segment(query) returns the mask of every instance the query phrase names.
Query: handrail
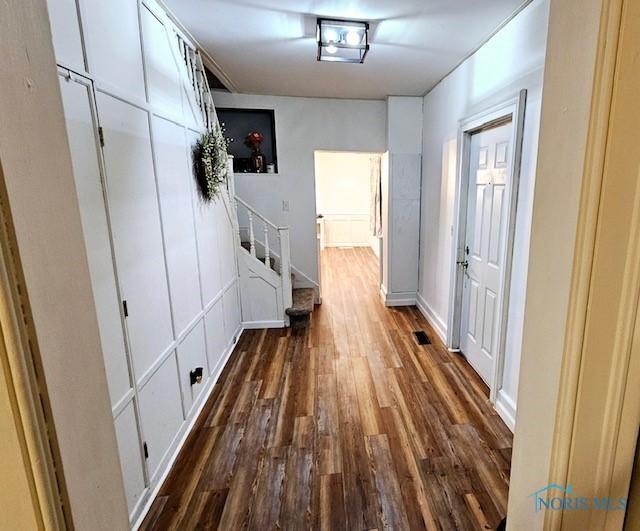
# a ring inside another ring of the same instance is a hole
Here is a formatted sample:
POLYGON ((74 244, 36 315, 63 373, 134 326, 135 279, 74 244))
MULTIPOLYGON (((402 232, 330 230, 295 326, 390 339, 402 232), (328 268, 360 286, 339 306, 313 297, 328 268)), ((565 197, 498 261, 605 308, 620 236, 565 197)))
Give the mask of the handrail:
POLYGON ((261 220, 266 223, 274 229, 278 231, 284 230, 288 230, 290 228, 286 226, 278 226, 270 221, 263 215, 252 206, 244 201, 236 195, 235 200, 246 208, 250 211, 261 220))

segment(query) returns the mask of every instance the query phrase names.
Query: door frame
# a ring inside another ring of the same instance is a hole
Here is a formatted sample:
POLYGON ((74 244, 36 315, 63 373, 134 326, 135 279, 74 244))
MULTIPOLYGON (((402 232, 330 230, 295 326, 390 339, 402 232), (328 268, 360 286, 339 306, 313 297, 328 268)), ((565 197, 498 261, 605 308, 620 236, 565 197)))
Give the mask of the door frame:
POLYGON ((22 266, 17 251, 17 243, 10 211, 3 170, 0 163, 0 401, 2 437, 7 439, 3 449, 2 461, 8 466, 4 472, 4 489, 13 490, 10 496, 2 496, 2 501, 9 503, 20 498, 20 505, 12 508, 20 518, 9 518, 9 522, 38 525, 43 528, 64 530, 73 528, 73 524, 70 505, 47 386, 44 378, 37 338, 35 334, 22 266))
MULTIPOLYGON (((550 460, 549 479, 563 485, 571 484, 579 487, 584 494, 616 500, 628 497, 640 422, 640 313, 640 186, 638 182, 638 157, 636 147, 640 138, 637 126, 640 109, 635 96, 640 74, 637 69, 637 52, 640 41, 640 6, 631 0, 604 0, 601 7, 597 58, 585 158, 571 287, 550 460)), ((586 512, 566 510, 545 512, 544 529, 623 529, 627 511, 588 511, 589 519, 582 518, 586 512)))
POLYGON ((505 190, 506 215, 508 220, 506 244, 502 250, 501 259, 504 266, 500 281, 500 294, 497 311, 498 319, 498 343, 492 366, 490 388, 490 401, 495 404, 501 386, 508 321, 508 308, 513 250, 524 131, 524 125, 527 91, 523 89, 515 96, 497 105, 464 119, 459 122, 457 143, 458 148, 454 208, 449 297, 449 310, 446 343, 448 348, 454 352, 460 352, 460 330, 462 319, 462 307, 464 276, 463 268, 457 264, 465 258, 466 224, 470 161, 470 148, 472 135, 485 129, 498 126, 509 122, 513 124, 511 139, 513 154, 510 165, 511 179, 506 183, 505 190))

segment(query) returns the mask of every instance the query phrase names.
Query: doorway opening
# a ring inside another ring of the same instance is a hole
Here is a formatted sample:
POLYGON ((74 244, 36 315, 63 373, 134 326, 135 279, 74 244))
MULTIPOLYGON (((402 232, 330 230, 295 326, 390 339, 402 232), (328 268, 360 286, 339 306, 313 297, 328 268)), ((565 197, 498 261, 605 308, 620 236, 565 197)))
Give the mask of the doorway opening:
POLYGON ((524 121, 526 91, 522 91, 516 98, 462 122, 459 134, 459 165, 457 178, 454 223, 453 273, 450 294, 450 310, 447 342, 450 349, 461 352, 490 389, 490 398, 499 414, 513 431, 515 424, 515 406, 505 394, 501 394, 508 322, 509 295, 524 121))
POLYGON ((322 284, 324 258, 332 250, 356 250, 359 257, 365 262, 367 271, 375 268, 378 286, 381 278, 382 223, 381 154, 366 152, 316 151, 314 159, 315 169, 316 221, 319 278, 322 284))

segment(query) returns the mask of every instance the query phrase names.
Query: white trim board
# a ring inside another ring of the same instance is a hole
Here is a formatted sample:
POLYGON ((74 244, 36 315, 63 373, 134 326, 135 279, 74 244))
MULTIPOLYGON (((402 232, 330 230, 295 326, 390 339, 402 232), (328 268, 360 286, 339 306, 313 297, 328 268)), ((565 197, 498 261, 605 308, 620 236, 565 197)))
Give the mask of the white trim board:
POLYGON ((403 292, 391 293, 387 292, 386 287, 381 284, 380 287, 380 293, 381 299, 383 303, 386 307, 405 306, 416 306, 416 292, 403 292))
POLYGON ((435 331, 443 343, 446 344, 447 330, 446 323, 440 318, 437 315, 421 294, 418 291, 416 299, 416 305, 423 316, 435 331))
POLYGON ((516 405, 511 398, 507 396, 503 389, 498 391, 496 401, 494 405, 495 410, 510 430, 514 432, 515 428, 516 410, 516 405))
POLYGON ((285 324, 284 320, 267 320, 265 321, 243 321, 242 325, 244 330, 266 329, 277 328, 284 328, 285 324))

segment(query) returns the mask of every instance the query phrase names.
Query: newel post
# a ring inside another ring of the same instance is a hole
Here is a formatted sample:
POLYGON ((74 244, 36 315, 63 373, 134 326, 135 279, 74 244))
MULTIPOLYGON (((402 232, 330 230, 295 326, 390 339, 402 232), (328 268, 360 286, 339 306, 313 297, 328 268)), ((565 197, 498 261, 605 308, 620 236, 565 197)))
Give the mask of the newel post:
POLYGON ((280 227, 278 230, 280 240, 281 252, 281 272, 284 310, 286 310, 292 306, 292 292, 291 269, 290 246, 290 235, 288 227, 280 227))

